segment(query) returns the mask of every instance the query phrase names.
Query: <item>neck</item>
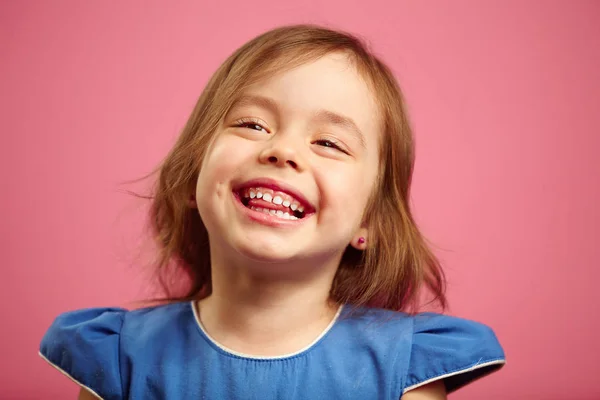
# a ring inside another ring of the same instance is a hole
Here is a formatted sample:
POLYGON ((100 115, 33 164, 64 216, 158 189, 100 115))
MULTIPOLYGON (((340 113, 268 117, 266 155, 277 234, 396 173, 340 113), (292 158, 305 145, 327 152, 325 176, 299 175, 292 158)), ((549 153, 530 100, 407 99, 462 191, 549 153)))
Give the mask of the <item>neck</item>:
POLYGON ((284 271, 291 266, 270 263, 266 265, 251 265, 247 262, 241 262, 221 257, 218 251, 211 249, 212 281, 212 294, 198 303, 200 319, 204 328, 211 337, 222 345, 237 352, 262 356, 274 356, 292 353, 304 348, 320 336, 332 321, 340 306, 329 298, 331 286, 339 260, 331 260, 318 268, 310 268, 315 272, 302 277, 280 276, 274 278, 267 272, 261 274, 252 271, 278 270, 284 271))

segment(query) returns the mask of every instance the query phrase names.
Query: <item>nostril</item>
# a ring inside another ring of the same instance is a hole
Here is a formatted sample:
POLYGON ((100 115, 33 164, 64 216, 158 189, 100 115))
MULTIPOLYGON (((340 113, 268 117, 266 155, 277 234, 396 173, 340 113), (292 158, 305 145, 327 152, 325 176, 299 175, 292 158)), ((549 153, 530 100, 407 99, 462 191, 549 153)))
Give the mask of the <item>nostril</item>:
POLYGON ((291 167, 295 169, 296 167, 297 169, 297 165, 296 162, 292 161, 293 160, 288 160, 287 162, 291 167))
MULTIPOLYGON (((275 156, 269 156, 267 159, 268 162, 274 164, 279 164, 279 159, 275 156)), ((286 160, 285 163, 295 169, 297 169, 298 166, 296 162, 292 160, 286 160)))

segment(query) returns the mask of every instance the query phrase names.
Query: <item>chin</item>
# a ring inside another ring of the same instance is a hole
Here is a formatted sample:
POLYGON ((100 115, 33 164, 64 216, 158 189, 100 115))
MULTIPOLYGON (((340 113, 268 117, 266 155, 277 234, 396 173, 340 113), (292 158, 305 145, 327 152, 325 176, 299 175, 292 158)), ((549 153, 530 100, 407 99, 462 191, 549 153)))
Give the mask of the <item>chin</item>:
POLYGON ((287 248, 283 246, 266 242, 254 241, 238 247, 238 252, 243 256, 251 261, 269 263, 276 263, 289 262, 295 260, 298 254, 298 251, 293 249, 287 248))

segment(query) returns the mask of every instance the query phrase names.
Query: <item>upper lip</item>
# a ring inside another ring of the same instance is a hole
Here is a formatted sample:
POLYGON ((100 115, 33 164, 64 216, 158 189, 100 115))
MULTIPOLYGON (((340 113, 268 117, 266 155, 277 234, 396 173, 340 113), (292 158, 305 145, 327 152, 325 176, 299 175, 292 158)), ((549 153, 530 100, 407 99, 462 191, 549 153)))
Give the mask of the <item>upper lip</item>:
POLYGON ((300 202, 305 208, 305 209, 314 210, 314 206, 308 201, 302 193, 293 187, 283 182, 274 179, 268 178, 257 178, 245 182, 238 185, 234 187, 234 191, 239 191, 248 188, 256 188, 261 187, 271 189, 275 191, 279 191, 290 195, 300 202))

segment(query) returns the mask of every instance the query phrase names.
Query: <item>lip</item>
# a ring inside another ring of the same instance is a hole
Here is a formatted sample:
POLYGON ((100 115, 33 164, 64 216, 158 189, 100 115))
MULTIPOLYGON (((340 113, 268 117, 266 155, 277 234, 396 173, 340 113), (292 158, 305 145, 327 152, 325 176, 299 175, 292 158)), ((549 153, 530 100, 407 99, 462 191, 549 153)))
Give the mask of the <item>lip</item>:
POLYGON ((259 212, 245 206, 242 202, 237 193, 232 193, 233 195, 235 206, 248 218, 263 225, 278 228, 290 228, 297 227, 305 223, 308 217, 305 216, 304 218, 295 220, 286 220, 275 216, 270 214, 266 214, 262 212, 259 212))
POLYGON ((295 198, 305 209, 305 218, 314 212, 315 208, 298 190, 291 186, 282 182, 269 178, 256 178, 258 179, 253 179, 233 187, 234 194, 237 195, 242 190, 248 188, 264 187, 275 191, 279 191, 287 194, 295 198))

